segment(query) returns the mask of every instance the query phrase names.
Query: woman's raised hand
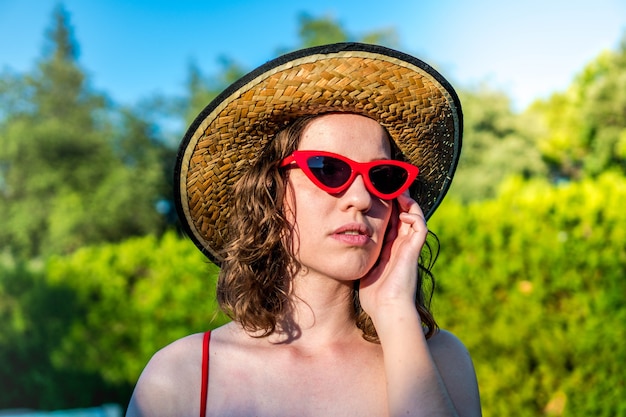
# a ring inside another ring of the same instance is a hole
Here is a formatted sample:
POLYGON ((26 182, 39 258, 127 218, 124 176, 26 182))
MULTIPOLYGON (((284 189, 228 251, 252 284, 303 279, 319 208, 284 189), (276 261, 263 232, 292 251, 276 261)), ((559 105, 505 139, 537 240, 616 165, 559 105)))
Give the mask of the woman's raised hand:
POLYGON ((396 206, 392 212, 388 229, 378 262, 370 272, 361 279, 359 294, 361 305, 376 323, 377 316, 389 309, 404 308, 411 308, 415 310, 415 298, 417 283, 418 258, 425 241, 428 231, 424 215, 417 202, 410 198, 407 192, 398 197, 396 206))

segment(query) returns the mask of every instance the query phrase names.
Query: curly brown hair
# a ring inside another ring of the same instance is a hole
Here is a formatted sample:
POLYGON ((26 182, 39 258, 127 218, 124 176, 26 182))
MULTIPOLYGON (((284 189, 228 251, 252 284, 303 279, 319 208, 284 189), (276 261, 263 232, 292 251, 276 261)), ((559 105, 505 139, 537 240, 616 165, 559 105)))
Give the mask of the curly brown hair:
MULTIPOLYGON (((300 267, 290 244, 295 236, 294 227, 285 216, 284 203, 288 180, 286 170, 280 168, 280 162, 297 149, 302 133, 311 120, 318 116, 303 116, 284 129, 272 140, 250 168, 234 186, 231 213, 228 224, 228 240, 223 251, 223 259, 217 285, 217 300, 222 310, 248 332, 265 338, 278 330, 285 330, 287 317, 291 304, 290 277, 297 273, 300 267)), ((416 305, 428 338, 437 331, 438 326, 430 310, 435 281, 431 271, 439 250, 439 241, 431 231, 419 259, 418 286, 416 297, 416 305)), ((353 311, 356 326, 362 330, 364 339, 374 342, 378 341, 376 330, 370 317, 360 306, 358 291, 359 281, 355 281, 353 293, 353 311)), ((401 159, 401 154, 390 139, 394 159, 401 159)))

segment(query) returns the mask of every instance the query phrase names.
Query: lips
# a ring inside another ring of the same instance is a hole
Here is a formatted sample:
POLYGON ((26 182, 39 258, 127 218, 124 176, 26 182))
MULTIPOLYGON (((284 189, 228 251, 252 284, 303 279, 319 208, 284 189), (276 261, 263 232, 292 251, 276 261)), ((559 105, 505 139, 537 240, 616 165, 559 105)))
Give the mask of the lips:
POLYGON ((364 224, 356 223, 350 223, 342 226, 334 231, 332 235, 333 238, 345 244, 352 246, 363 246, 371 242, 372 230, 364 224))
POLYGON ((334 234, 345 235, 363 235, 368 237, 372 237, 372 232, 370 228, 363 224, 359 223, 353 223, 342 226, 334 231, 334 234))

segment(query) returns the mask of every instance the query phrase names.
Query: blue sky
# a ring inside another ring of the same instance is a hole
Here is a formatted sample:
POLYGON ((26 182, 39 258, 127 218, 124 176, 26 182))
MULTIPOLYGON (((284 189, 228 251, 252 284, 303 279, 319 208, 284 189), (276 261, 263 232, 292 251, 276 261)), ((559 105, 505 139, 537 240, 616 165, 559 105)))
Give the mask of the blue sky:
MULTIPOLYGON (((183 93, 188 63, 194 61, 207 76, 219 70, 219 56, 228 56, 249 70, 274 57, 277 49, 298 46, 298 17, 303 11, 315 17, 330 16, 339 22, 350 34, 359 35, 376 30, 395 28, 402 49, 434 65, 458 88, 475 86, 483 82, 507 92, 519 110, 534 100, 565 89, 580 70, 603 50, 616 49, 626 30, 626 0, 532 0, 513 2, 498 0, 411 0, 382 1, 300 0, 250 1, 240 0, 204 1, 178 0, 63 0, 63 4, 69 12, 81 53, 79 62, 89 74, 93 87, 108 94, 118 103, 130 104, 156 93, 179 95, 183 93)), ((41 55, 45 30, 50 25, 52 10, 59 0, 0 0, 0 70, 29 71, 41 55)))

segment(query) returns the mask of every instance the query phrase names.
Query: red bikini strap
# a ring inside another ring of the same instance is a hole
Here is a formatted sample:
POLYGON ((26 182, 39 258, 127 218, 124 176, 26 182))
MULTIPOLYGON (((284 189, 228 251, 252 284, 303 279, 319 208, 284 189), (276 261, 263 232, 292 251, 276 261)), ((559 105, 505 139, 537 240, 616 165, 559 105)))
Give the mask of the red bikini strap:
POLYGON ((207 398, 208 390, 209 363, 209 353, 210 331, 204 333, 203 343, 202 360, 202 371, 201 394, 200 413, 200 417, 205 417, 206 415, 207 398))

